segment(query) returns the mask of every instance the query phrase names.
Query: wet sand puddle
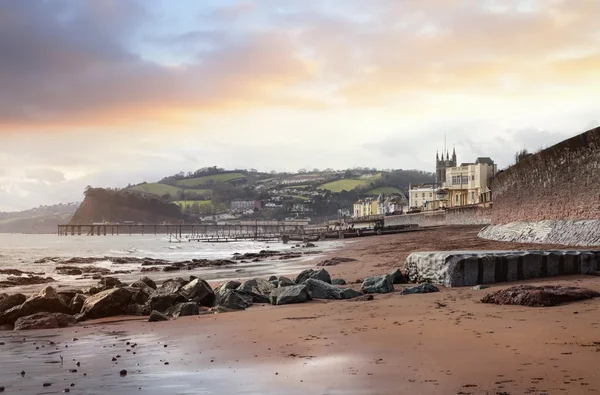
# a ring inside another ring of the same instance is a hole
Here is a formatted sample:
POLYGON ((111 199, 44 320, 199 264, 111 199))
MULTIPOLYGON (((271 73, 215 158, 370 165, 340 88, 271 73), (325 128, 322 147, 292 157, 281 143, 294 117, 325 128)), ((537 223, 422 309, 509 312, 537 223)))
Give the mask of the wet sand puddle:
MULTIPOLYGON (((113 331, 104 329, 76 337, 66 338, 64 334, 45 335, 43 331, 24 332, 0 336, 0 386, 4 386, 6 393, 39 394, 127 394, 132 393, 155 394, 291 394, 320 393, 333 394, 362 393, 356 385, 353 392, 351 382, 341 386, 336 378, 336 371, 346 358, 337 356, 298 358, 288 361, 270 362, 236 359, 230 355, 224 356, 211 347, 210 337, 203 334, 191 335, 181 340, 173 339, 153 333, 133 333, 129 331, 113 331), (337 382, 335 390, 326 383, 337 382)), ((68 336, 79 336, 76 330, 68 336)))

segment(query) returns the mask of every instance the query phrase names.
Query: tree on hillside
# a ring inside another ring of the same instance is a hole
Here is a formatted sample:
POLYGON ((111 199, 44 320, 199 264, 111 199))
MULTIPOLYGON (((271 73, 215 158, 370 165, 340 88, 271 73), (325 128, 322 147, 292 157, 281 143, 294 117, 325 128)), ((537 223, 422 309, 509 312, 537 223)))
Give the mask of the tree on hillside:
POLYGON ((526 148, 524 148, 515 153, 515 163, 519 163, 522 160, 531 155, 526 148))
POLYGON ((347 169, 344 173, 344 178, 348 179, 352 179, 354 176, 354 175, 351 169, 347 169))

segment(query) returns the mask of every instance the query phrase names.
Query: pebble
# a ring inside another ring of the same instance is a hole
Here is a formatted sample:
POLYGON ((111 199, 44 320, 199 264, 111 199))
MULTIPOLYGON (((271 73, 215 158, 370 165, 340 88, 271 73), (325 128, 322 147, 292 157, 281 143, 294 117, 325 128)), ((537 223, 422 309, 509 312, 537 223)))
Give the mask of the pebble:
POLYGON ((81 365, 80 362, 77 362, 76 365, 77 366, 79 367, 81 365))
POLYGON ((48 387, 52 385, 51 383, 47 382, 45 383, 43 383, 43 387, 48 387))
POLYGON ((0 342, 0 345, 5 345, 5 342, 0 342))
POLYGON ((164 362, 164 365, 169 365, 169 362, 164 362))
POLYGON ((71 382, 70 387, 74 387, 75 385, 76 384, 72 383, 71 382))
POLYGON ((114 357, 110 360, 113 361, 117 361, 116 357, 114 357))
POLYGON ((63 390, 64 393, 68 393, 71 391, 69 390, 71 389, 67 388, 63 390))
POLYGON ((169 347, 165 344, 164 347, 165 348, 169 347))
POLYGON ((120 376, 126 376, 127 374, 127 370, 121 370, 120 372, 120 376))
POLYGON ((20 375, 21 373, 21 376, 25 376, 26 372, 25 371, 21 371, 20 375))
POLYGON ((77 373, 77 369, 69 369, 69 372, 72 373, 77 373))
POLYGON ((5 391, 5 387, 4 386, 0 386, 0 392, 4 392, 5 391))

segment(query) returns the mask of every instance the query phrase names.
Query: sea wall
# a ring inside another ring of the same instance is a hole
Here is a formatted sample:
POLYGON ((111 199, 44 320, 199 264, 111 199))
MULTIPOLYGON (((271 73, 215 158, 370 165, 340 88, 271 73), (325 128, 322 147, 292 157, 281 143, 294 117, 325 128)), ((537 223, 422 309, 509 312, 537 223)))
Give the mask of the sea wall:
POLYGON ((600 229, 600 128, 595 128, 530 156, 497 175, 492 184, 494 208, 492 212, 490 227, 481 232, 481 237, 497 240, 527 242, 557 243, 571 245, 598 245, 598 229, 600 229))
POLYGON ((451 287, 469 286, 530 279, 569 274, 592 274, 600 271, 600 251, 441 251, 437 252, 416 252, 409 255, 405 262, 406 274, 410 282, 426 282, 451 287))
POLYGON ((476 205, 460 207, 434 211, 385 217, 385 226, 406 225, 415 224, 421 227, 439 226, 446 225, 485 225, 490 224, 492 210, 491 205, 489 203, 482 205, 476 205))

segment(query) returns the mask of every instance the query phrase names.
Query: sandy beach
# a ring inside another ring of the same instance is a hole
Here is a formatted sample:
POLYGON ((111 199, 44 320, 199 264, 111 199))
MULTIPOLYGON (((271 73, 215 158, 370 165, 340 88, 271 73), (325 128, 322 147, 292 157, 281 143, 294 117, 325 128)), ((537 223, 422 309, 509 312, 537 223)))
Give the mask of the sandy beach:
MULTIPOLYGON (((396 292, 375 297, 372 301, 312 301, 304 304, 279 306, 257 305, 240 312, 184 317, 167 322, 149 323, 140 318, 122 317, 82 323, 78 326, 59 330, 0 332, 0 383, 7 393, 45 394, 60 393, 67 389, 76 394, 132 393, 157 394, 393 394, 412 393, 435 394, 584 394, 600 392, 600 371, 597 365, 600 348, 599 299, 546 308, 481 304, 480 300, 486 293, 514 285, 506 283, 481 290, 466 288, 441 289, 439 293, 401 296, 398 292, 403 286, 396 285, 396 292)), ((385 273, 395 267, 402 267, 407 253, 418 250, 539 249, 543 246, 492 242, 476 238, 477 227, 441 228, 420 232, 368 238, 348 243, 345 249, 331 254, 358 260, 327 267, 333 278, 342 277, 349 283, 370 275, 385 273)), ((600 291, 600 276, 564 276, 525 283, 576 285, 600 291)), ((308 263, 314 267, 319 260, 308 263)))

